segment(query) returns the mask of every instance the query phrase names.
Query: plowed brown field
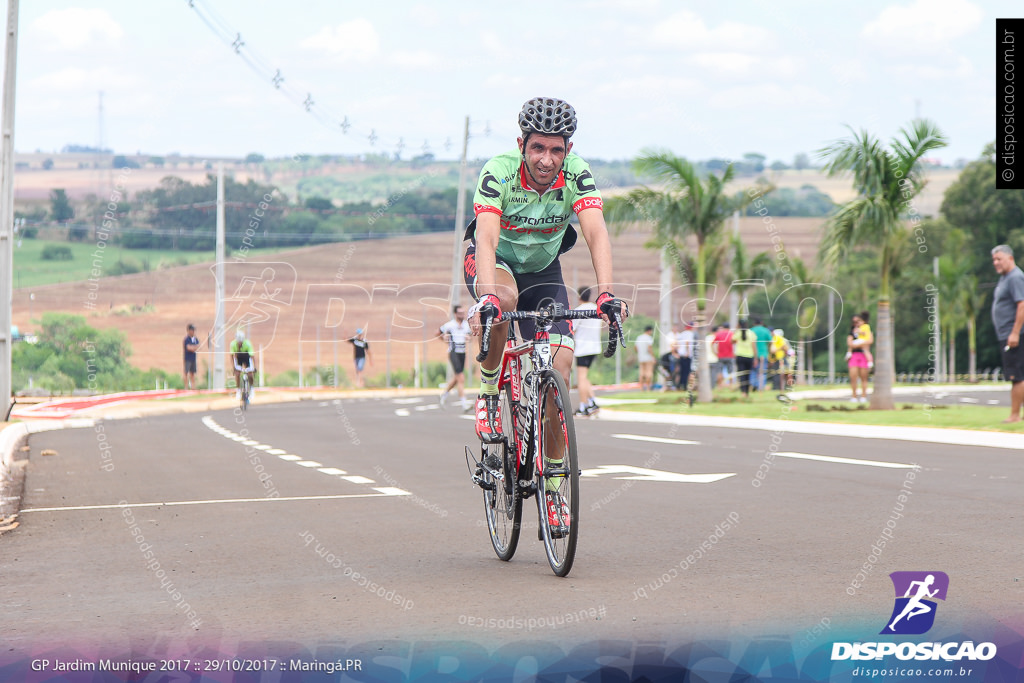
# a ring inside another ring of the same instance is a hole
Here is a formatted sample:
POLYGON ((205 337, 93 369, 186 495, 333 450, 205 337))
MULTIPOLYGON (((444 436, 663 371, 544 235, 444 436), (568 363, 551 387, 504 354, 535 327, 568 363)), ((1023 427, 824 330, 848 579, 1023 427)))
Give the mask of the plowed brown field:
MULTIPOLYGON (((366 327, 373 360, 370 376, 384 373, 389 356, 391 370, 412 368, 417 354, 433 361, 445 360, 446 346, 438 340, 426 341, 448 317, 453 247, 452 235, 446 233, 319 246, 282 253, 279 257, 250 262, 229 261, 226 265, 226 313, 231 330, 248 315, 254 345, 263 347, 263 368, 271 376, 298 367, 301 346, 302 366, 308 369, 317 362, 317 325, 320 335, 320 364, 326 366, 334 363, 333 340, 350 338, 357 327, 366 327)), ((31 315, 37 320, 44 311, 64 311, 85 315, 90 325, 99 329, 118 328, 129 338, 133 353, 130 361, 139 368, 159 367, 178 373, 186 322, 194 322, 203 340, 215 323, 215 278, 211 265, 198 265, 87 282, 62 284, 32 289, 31 315)), ((613 237, 617 291, 622 296, 630 298, 633 309, 656 318, 658 314, 659 253, 643 246, 649 236, 636 232, 613 237)), ((777 219, 775 223, 790 255, 814 262, 822 219, 777 219)), ((563 270, 568 286, 593 284, 594 277, 588 250, 582 240, 575 250, 563 256, 563 270)), ((771 248, 770 236, 759 217, 741 220, 741 233, 751 255, 771 248)), ((31 331, 29 290, 15 290, 14 321, 23 331, 31 331)), ((339 361, 351 377, 351 345, 338 341, 339 361)), ((674 299, 677 319, 685 301, 696 296, 688 289, 674 299)), ((709 306, 713 311, 723 298, 724 286, 709 306)), ((461 301, 468 302, 468 294, 460 282, 461 301)))

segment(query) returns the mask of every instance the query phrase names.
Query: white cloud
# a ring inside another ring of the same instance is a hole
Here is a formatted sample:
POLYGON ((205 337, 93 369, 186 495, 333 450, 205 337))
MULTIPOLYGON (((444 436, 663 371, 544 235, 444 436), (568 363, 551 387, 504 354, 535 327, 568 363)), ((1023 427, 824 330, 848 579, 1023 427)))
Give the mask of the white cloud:
POLYGON ((426 50, 419 50, 417 51, 400 51, 393 53, 390 57, 391 62, 398 66, 406 68, 430 68, 439 67, 443 62, 442 58, 437 54, 426 50))
POLYGON ((863 36, 875 45, 892 48, 912 44, 915 51, 937 52, 947 50, 946 42, 971 32, 978 28, 983 18, 982 10, 967 0, 916 0, 910 5, 892 5, 883 9, 876 19, 865 26, 862 32, 863 36))
POLYGON ((902 78, 912 81, 917 80, 945 81, 952 80, 965 80, 975 76, 975 70, 971 61, 965 57, 961 56, 955 59, 955 63, 945 65, 936 63, 918 64, 905 64, 897 62, 892 70, 902 78))
POLYGON ((833 101, 821 92, 809 86, 799 84, 786 87, 772 83, 746 87, 735 87, 715 92, 709 99, 709 103, 714 107, 725 109, 748 109, 752 112, 776 112, 780 110, 788 110, 827 106, 833 101))
POLYGON ((110 90, 112 86, 122 90, 140 85, 134 75, 107 67, 96 67, 87 69, 80 67, 68 67, 43 74, 28 81, 28 88, 33 92, 62 94, 75 93, 95 93, 100 90, 110 90))
POLYGON ((355 19, 338 25, 325 27, 315 34, 300 42, 301 47, 330 55, 343 62, 354 61, 366 61, 376 56, 379 51, 380 39, 374 26, 367 19, 355 19))
POLYGON ((686 58, 687 62, 701 67, 720 77, 743 77, 747 76, 769 74, 777 78, 792 78, 798 70, 797 61, 789 57, 774 57, 768 58, 758 55, 735 52, 701 52, 686 58))
POLYGON ((697 80, 683 77, 648 75, 615 81, 607 81, 596 86, 594 91, 603 97, 616 98, 636 98, 640 101, 646 101, 655 100, 682 95, 691 95, 703 90, 703 85, 697 80))
POLYGON ((107 44, 118 44, 124 32, 120 24, 104 9, 69 8, 64 10, 51 10, 36 19, 31 25, 32 30, 41 34, 38 39, 42 40, 44 45, 52 45, 58 49, 73 50, 107 44))
POLYGON ((674 47, 688 51, 729 50, 748 51, 757 51, 768 47, 773 43, 772 34, 763 28, 736 22, 724 22, 716 27, 708 27, 700 16, 688 10, 682 10, 662 21, 650 32, 650 36, 656 44, 674 47))

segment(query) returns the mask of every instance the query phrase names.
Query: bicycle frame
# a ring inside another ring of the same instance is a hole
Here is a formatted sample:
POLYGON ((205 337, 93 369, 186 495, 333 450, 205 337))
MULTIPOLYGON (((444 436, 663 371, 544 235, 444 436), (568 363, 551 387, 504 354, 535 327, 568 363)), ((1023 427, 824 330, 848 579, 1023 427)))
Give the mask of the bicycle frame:
MULTIPOLYGON (((533 467, 528 473, 523 470, 529 463, 529 457, 539 451, 540 431, 534 428, 533 420, 538 419, 539 398, 537 385, 543 371, 553 369, 553 364, 549 331, 555 322, 556 312, 568 319, 594 317, 578 311, 560 311, 556 308, 549 308, 539 312, 513 312, 507 315, 509 320, 508 337, 502 357, 499 378, 499 393, 508 385, 512 401, 513 435, 517 457, 517 468, 516 477, 519 482, 532 480, 535 468, 537 474, 543 476, 544 472, 542 459, 533 461, 533 467), (532 317, 535 324, 534 339, 518 343, 512 321, 532 317), (522 371, 522 356, 529 354, 532 368, 524 377, 522 371)), ((618 338, 612 337, 605 355, 610 356, 614 351, 618 338)))

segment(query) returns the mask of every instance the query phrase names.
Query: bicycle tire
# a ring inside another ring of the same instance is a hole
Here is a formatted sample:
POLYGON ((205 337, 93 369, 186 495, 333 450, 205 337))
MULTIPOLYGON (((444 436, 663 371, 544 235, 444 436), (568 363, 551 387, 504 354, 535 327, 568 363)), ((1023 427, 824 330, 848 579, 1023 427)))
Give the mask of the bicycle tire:
POLYGON ((250 384, 247 376, 243 371, 242 386, 241 407, 243 411, 246 411, 249 404, 249 398, 250 384))
POLYGON ((500 393, 502 422, 502 432, 505 436, 501 443, 483 446, 483 456, 493 453, 501 459, 502 469, 505 478, 503 482, 495 479, 484 469, 484 480, 493 486, 484 489, 485 516, 492 545, 498 558, 504 561, 511 560, 516 551, 521 529, 522 499, 517 480, 517 457, 514 433, 518 408, 517 402, 512 400, 510 387, 505 386, 500 393))
POLYGON ((566 577, 574 564, 579 528, 579 473, 576 439, 571 399, 561 374, 554 370, 543 370, 539 383, 538 412, 536 422, 538 451, 535 458, 538 465, 543 464, 543 474, 537 468, 536 477, 539 523, 546 555, 552 571, 559 577, 566 577), (548 449, 546 429, 552 428, 545 419, 550 404, 554 410, 559 423, 556 427, 560 432, 564 447, 561 467, 552 467, 547 462, 548 449), (564 533, 561 525, 554 527, 550 524, 547 509, 548 493, 551 489, 557 491, 562 497, 569 512, 569 529, 564 533))

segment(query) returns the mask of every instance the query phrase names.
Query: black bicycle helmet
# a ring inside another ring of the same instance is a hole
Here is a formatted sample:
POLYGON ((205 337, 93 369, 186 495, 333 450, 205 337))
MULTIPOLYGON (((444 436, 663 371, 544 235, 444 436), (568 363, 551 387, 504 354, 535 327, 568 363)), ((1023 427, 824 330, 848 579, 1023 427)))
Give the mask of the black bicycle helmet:
POLYGON ((571 137, 575 132, 577 125, 576 113, 573 107, 563 100, 555 98, 537 97, 529 100, 524 104, 519 116, 519 125, 524 136, 532 132, 550 135, 560 135, 566 138, 571 137))

